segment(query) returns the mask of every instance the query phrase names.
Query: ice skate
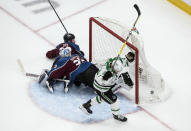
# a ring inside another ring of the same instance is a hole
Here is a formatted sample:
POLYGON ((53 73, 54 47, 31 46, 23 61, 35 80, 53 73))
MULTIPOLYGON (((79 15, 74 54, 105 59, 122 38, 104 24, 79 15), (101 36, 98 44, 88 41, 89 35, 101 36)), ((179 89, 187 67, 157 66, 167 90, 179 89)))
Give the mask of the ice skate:
POLYGON ((113 118, 122 122, 126 122, 127 120, 127 118, 125 116, 121 115, 114 115, 113 113, 113 118))
POLYGON ((93 113, 91 109, 90 108, 91 106, 90 101, 91 103, 90 99, 87 103, 85 103, 79 107, 84 113, 88 114, 92 114, 93 113))
POLYGON ((54 88, 52 86, 49 82, 50 81, 46 81, 46 84, 48 89, 52 94, 54 92, 54 88))

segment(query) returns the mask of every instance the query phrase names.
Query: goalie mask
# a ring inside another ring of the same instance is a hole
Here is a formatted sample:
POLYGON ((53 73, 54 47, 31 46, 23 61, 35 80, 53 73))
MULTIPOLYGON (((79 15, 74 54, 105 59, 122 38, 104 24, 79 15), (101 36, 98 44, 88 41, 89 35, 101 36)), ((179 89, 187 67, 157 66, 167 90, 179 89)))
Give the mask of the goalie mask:
POLYGON ((129 52, 126 56, 125 54, 126 59, 130 62, 133 62, 135 58, 135 54, 133 52, 129 52))
POLYGON ((75 35, 71 33, 67 33, 62 37, 64 38, 64 42, 70 42, 75 39, 75 35))
POLYGON ((59 56, 60 55, 62 57, 72 56, 71 55, 71 48, 69 47, 65 47, 67 48, 60 48, 59 56))

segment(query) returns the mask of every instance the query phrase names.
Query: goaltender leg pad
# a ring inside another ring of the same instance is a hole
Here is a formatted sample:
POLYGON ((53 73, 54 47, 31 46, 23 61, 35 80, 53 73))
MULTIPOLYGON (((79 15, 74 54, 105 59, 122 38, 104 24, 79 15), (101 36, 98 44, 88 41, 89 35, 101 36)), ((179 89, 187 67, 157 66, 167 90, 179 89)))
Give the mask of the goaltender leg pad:
MULTIPOLYGON (((93 114, 89 115, 87 115, 80 110, 79 107, 81 105, 90 99, 95 98, 93 97, 97 96, 91 88, 87 87, 83 85, 82 83, 80 87, 76 87, 74 84, 71 88, 70 86, 69 89, 68 93, 64 93, 64 87, 62 82, 55 84, 54 88, 54 92, 53 94, 49 93, 48 89, 45 87, 40 86, 37 82, 30 84, 29 90, 29 94, 31 98, 31 99, 35 104, 36 105, 49 114, 50 114, 56 117, 63 118, 63 119, 79 123, 90 123, 101 122, 108 119, 113 119, 112 113, 111 110, 110 105, 104 102, 100 104, 95 105, 90 108, 93 112, 93 114)), ((135 112, 139 110, 140 110, 136 105, 131 103, 125 96, 119 94, 115 94, 117 95, 119 100, 120 100, 120 111, 122 114, 126 114, 135 112)))

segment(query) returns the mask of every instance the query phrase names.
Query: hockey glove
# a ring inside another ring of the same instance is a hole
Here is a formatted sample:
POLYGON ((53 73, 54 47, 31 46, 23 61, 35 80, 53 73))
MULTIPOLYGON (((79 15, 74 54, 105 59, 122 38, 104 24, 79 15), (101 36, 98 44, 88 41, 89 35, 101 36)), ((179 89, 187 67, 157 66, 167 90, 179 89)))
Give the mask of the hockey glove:
POLYGON ((112 77, 112 75, 113 75, 111 71, 107 71, 104 75, 103 78, 103 80, 107 81, 108 79, 112 77))
POLYGON ((127 72, 123 73, 122 72, 122 77, 125 83, 126 84, 130 87, 132 87, 134 84, 130 77, 129 73, 127 72))

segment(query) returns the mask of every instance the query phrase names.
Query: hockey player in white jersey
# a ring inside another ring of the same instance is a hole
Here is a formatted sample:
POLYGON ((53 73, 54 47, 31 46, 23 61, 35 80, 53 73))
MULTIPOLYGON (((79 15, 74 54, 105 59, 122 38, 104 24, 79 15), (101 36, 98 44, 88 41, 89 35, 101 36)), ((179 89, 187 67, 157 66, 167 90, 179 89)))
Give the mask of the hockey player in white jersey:
MULTIPOLYGON (((90 107, 96 104, 100 104, 103 100, 104 101, 109 104, 110 104, 112 114, 114 119, 124 122, 128 119, 124 116, 120 114, 120 102, 116 94, 113 93, 117 90, 113 90, 114 87, 117 87, 121 85, 119 84, 123 84, 129 89, 133 87, 133 81, 132 81, 128 72, 123 72, 124 64, 123 66, 123 61, 120 59, 119 58, 116 62, 116 64, 114 59, 111 59, 106 62, 105 66, 104 66, 96 73, 93 84, 93 89, 96 91, 97 95, 97 96, 80 106, 80 109, 85 112, 89 114, 91 114, 93 113, 90 107)), ((131 53, 128 53, 127 58, 130 62, 134 61, 134 54, 133 57, 131 53)))

